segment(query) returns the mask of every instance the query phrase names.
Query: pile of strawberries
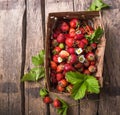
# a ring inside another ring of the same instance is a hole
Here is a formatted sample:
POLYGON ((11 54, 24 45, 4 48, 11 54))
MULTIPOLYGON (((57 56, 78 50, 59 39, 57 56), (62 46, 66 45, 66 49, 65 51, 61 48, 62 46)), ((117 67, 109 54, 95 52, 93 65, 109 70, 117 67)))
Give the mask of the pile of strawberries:
POLYGON ((66 72, 73 71, 77 71, 84 74, 91 75, 95 74, 97 70, 96 67, 96 60, 95 51, 97 47, 97 43, 90 43, 86 37, 84 36, 89 35, 91 35, 94 31, 93 27, 88 24, 88 21, 81 20, 74 18, 75 19, 67 20, 59 20, 56 26, 53 31, 53 33, 51 37, 51 59, 50 64, 51 68, 50 73, 50 78, 51 86, 53 89, 57 89, 57 91, 62 92, 67 92, 71 93, 72 87, 73 87, 70 83, 69 84, 65 78, 65 76, 66 72))

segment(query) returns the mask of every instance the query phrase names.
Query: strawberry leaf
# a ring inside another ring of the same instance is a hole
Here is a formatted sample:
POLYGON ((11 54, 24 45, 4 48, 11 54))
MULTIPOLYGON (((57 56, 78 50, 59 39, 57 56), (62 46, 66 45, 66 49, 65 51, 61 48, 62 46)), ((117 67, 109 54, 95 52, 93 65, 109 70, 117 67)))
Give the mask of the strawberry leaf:
POLYGON ((72 98, 76 100, 81 99, 85 96, 86 92, 94 93, 98 94, 100 91, 100 87, 98 81, 95 77, 90 75, 86 75, 76 72, 68 72, 66 75, 66 77, 67 81, 71 83, 72 85, 73 83, 72 95, 71 93, 72 98))
POLYGON ((102 36, 104 32, 102 28, 98 27, 94 32, 94 33, 90 35, 86 35, 85 37, 87 38, 90 43, 99 43, 100 39, 102 36))
POLYGON ((46 88, 42 88, 44 89, 40 89, 39 94, 43 99, 47 94, 48 96, 48 92, 46 88))
POLYGON ((44 50, 41 50, 39 54, 35 56, 32 57, 32 63, 36 66, 43 65, 44 63, 44 57, 45 53, 44 50))
POLYGON ((57 113, 61 115, 67 115, 67 111, 69 106, 68 105, 65 101, 60 98, 58 98, 62 105, 59 109, 58 107, 57 113))
POLYGON ((94 0, 90 6, 89 9, 91 11, 98 11, 104 8, 109 7, 109 5, 108 5, 101 0, 94 0))
POLYGON ((36 76, 35 73, 33 73, 31 72, 26 74, 22 77, 21 82, 28 81, 35 81, 36 80, 35 77, 36 76))

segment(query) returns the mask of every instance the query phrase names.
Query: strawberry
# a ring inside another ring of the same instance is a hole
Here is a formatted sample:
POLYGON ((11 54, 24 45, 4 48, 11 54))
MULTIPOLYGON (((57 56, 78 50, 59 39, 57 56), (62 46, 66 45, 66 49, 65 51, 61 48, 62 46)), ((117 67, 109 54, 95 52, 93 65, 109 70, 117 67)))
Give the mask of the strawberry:
POLYGON ((52 103, 52 99, 48 96, 47 96, 43 98, 43 102, 47 104, 52 103))
POLYGON ((69 32, 69 36, 73 38, 75 37, 76 33, 74 28, 70 28, 69 32))
POLYGON ((84 61, 84 66, 87 67, 91 64, 90 63, 87 59, 84 61))
POLYGON ((96 66, 92 65, 90 65, 88 69, 91 73, 95 73, 97 69, 96 66))
POLYGON ((50 79, 52 83, 52 84, 56 85, 57 84, 57 80, 55 74, 56 73, 51 73, 50 79))
POLYGON ((56 70, 57 68, 57 64, 53 61, 50 62, 51 66, 51 69, 56 70))
POLYGON ((53 39, 52 42, 52 46, 55 47, 59 44, 58 43, 56 39, 53 39))
POLYGON ((57 54, 52 56, 54 57, 52 58, 55 63, 58 63, 58 58, 59 56, 57 54))
POLYGON ((91 49, 96 49, 97 48, 97 44, 96 43, 93 43, 89 45, 93 48, 91 49))
POLYGON ((65 22, 64 21, 61 25, 60 30, 61 28, 62 32, 67 32, 69 29, 69 27, 67 23, 65 22))
POLYGON ((64 78, 64 75, 61 73, 57 73, 56 76, 57 81, 59 81, 64 78))
POLYGON ((59 46, 61 49, 64 49, 65 47, 64 43, 60 43, 59 46))
POLYGON ((52 52, 53 54, 57 54, 62 50, 58 45, 57 48, 56 46, 52 52))
POLYGON ((80 27, 79 29, 81 33, 81 34, 85 34, 87 32, 83 29, 85 28, 80 27))
POLYGON ((85 43, 84 43, 81 41, 79 41, 78 47, 83 49, 85 47, 85 43))
POLYGON ((64 43, 65 42, 65 38, 63 34, 61 32, 57 37, 57 42, 60 43, 64 43))
POLYGON ((62 87, 66 87, 68 85, 68 81, 67 83, 66 79, 63 79, 59 81, 58 84, 59 85, 62 87))
POLYGON ((65 72, 72 71, 74 71, 75 70, 71 64, 65 64, 64 67, 65 72))
POLYGON ((59 53, 59 56, 62 58, 66 58, 70 55, 69 54, 67 51, 63 50, 59 53))
POLYGON ((73 66, 77 69, 79 69, 84 65, 82 63, 78 62, 78 63, 73 66))
POLYGON ((57 68, 57 72, 62 72, 64 69, 64 63, 63 65, 62 63, 58 65, 57 68))
POLYGON ((56 98, 53 102, 53 106, 56 108, 60 108, 61 106, 61 102, 57 99, 56 98))
POLYGON ((61 30, 57 28, 54 32, 53 34, 53 38, 57 38, 57 37, 61 32, 59 31, 61 30))
POLYGON ((87 75, 90 75, 91 74, 89 70, 87 68, 86 71, 85 69, 83 73, 87 75))
POLYGON ((79 40, 85 37, 84 36, 83 34, 76 34, 74 37, 74 39, 78 39, 79 40))
POLYGON ((88 61, 94 61, 95 59, 95 54, 91 52, 87 53, 86 57, 88 61))
POLYGON ((74 18, 75 19, 70 20, 70 27, 75 28, 77 27, 79 23, 78 19, 74 18))
POLYGON ((80 41, 82 42, 86 45, 88 45, 88 40, 85 38, 84 38, 80 41))
POLYGON ((71 54, 68 58, 68 63, 73 64, 77 62, 78 60, 77 55, 73 54, 71 54))
POLYGON ((95 61, 91 61, 90 63, 91 65, 95 65, 95 61))
POLYGON ((65 43, 68 47, 73 47, 74 43, 74 42, 73 38, 66 38, 65 43))
POLYGON ((66 87, 66 90, 70 93, 72 93, 73 86, 74 85, 70 84, 66 87))
POLYGON ((77 70, 82 73, 84 70, 84 66, 83 66, 79 69, 77 70))
POLYGON ((69 54, 75 54, 75 48, 68 48, 67 50, 69 54))
POLYGON ((65 90, 65 88, 59 85, 57 85, 56 89, 60 92, 66 91, 65 90))

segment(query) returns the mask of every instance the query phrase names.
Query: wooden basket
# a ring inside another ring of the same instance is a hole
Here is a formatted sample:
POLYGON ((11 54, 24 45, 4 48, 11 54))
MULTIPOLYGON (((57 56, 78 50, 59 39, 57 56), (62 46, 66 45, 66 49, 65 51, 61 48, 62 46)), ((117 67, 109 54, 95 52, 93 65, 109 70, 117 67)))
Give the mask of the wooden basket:
MULTIPOLYGON (((50 43, 52 32, 56 24, 58 19, 70 19, 74 18, 83 19, 81 20, 86 19, 92 19, 94 24, 92 25, 94 25, 94 29, 100 26, 100 27, 104 29, 103 26, 102 20, 101 17, 101 12, 97 11, 82 11, 80 12, 63 12, 49 13, 47 25, 47 35, 45 41, 45 57, 46 55, 45 62, 45 67, 47 82, 47 87, 50 92, 54 92, 58 93, 56 90, 52 89, 51 85, 50 87, 50 46, 51 48, 50 43)), ((103 69, 103 64, 104 56, 105 46, 106 42, 105 35, 103 35, 99 44, 98 45, 97 50, 96 48, 97 62, 96 61, 97 68, 97 72, 95 76, 96 77, 99 79, 100 86, 102 87, 103 85, 103 79, 102 75, 103 69)), ((68 93, 63 93, 66 94, 68 93)))

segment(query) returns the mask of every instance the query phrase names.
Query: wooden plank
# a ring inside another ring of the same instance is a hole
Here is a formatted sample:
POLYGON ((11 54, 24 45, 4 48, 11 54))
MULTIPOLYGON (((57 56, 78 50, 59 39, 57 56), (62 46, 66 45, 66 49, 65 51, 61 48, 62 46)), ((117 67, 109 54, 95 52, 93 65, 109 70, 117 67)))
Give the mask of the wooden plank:
MULTIPOLYGON (((84 99, 81 101, 80 102, 80 115, 96 115, 97 113, 98 107, 98 103, 99 105, 98 101, 95 100, 98 100, 98 96, 95 95, 94 97, 94 95, 90 96, 92 95, 88 96, 88 99, 84 99)), ((75 11, 83 11, 88 9, 92 1, 93 0, 83 0, 85 1, 78 0, 74 0, 74 7, 75 11)))
POLYGON ((105 27, 106 33, 107 42, 105 56, 104 73, 104 88, 100 96, 99 109, 98 114, 101 115, 119 115, 120 113, 120 79, 119 74, 120 76, 120 60, 119 62, 120 56, 120 51, 119 53, 120 47, 120 38, 119 40, 120 33, 119 31, 120 27, 119 22, 120 24, 120 12, 119 14, 120 9, 113 9, 115 10, 104 11, 103 14, 103 19, 105 27))
MULTIPOLYGON (((54 0, 46 0, 45 3, 45 8, 46 6, 45 12, 46 16, 45 14, 46 20, 47 23, 47 19, 48 13, 53 12, 60 12, 73 11, 73 1, 71 0, 60 0, 62 1, 56 0, 58 1, 54 0)), ((77 101, 72 100, 70 97, 61 95, 58 95, 58 96, 66 101, 69 105, 74 104, 77 106, 74 106, 70 107, 68 111, 68 115, 74 115, 72 114, 78 115, 78 111, 79 113, 78 108, 77 101)), ((50 114, 53 115, 57 115, 56 109, 51 105, 50 106, 50 114)), ((54 93, 50 93, 50 95, 54 100, 55 98, 55 97, 54 93)))
POLYGON ((22 26, 23 16, 25 9, 24 0, 20 0, 14 3, 14 1, 7 2, 3 1, 0 2, 0 43, 0 115, 22 115, 22 106, 21 87, 20 89, 21 83, 20 84, 21 75, 22 57, 22 34, 22 26), (14 5, 14 7, 12 7, 12 2, 14 5), (5 4, 6 3, 8 4, 5 4))
MULTIPOLYGON (((42 48, 43 50, 43 36, 42 23, 41 6, 41 0, 27 0, 27 4, 26 2, 27 8, 27 29, 26 36, 27 34, 26 43, 26 55, 25 68, 25 72, 26 72, 31 68, 33 67, 31 60, 31 58, 32 56, 37 54, 42 48)), ((43 103, 42 98, 39 97, 39 91, 40 87, 39 84, 38 84, 34 82, 32 83, 28 82, 30 83, 25 83, 25 114, 28 115, 45 115, 45 107, 43 103)))

